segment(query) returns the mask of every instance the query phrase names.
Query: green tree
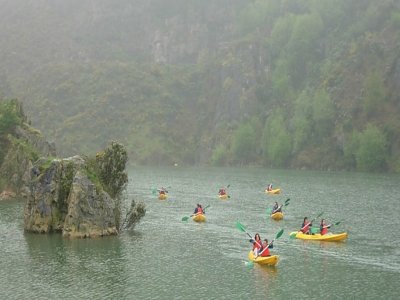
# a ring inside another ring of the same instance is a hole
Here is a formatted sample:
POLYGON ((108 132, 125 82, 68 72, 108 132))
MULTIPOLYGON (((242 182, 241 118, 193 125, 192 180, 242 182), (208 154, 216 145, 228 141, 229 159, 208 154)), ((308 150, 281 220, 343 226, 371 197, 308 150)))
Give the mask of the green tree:
POLYGON ((304 90, 296 100, 294 104, 294 112, 291 124, 293 128, 293 151, 296 153, 302 150, 303 147, 310 139, 313 127, 312 121, 313 111, 312 104, 312 99, 309 94, 304 90))
POLYGON ((214 150, 212 153, 211 160, 212 165, 217 166, 222 166, 226 164, 228 155, 228 152, 224 144, 219 144, 214 150))
POLYGON ((0 101, 0 134, 3 135, 13 130, 16 126, 22 122, 21 117, 18 115, 20 107, 17 101, 0 101))
POLYGON ((357 169, 361 171, 370 171, 374 172, 379 171, 384 171, 387 167, 386 163, 387 159, 387 142, 386 137, 380 129, 374 125, 368 124, 365 130, 358 134, 358 146, 355 152, 355 157, 357 165, 357 169))
POLYGON ((247 163, 253 160, 255 155, 256 141, 256 134, 254 129, 252 125, 248 122, 246 123, 242 123, 234 133, 233 137, 232 148, 232 152, 235 159, 241 163, 247 163))
POLYGON ((365 80, 364 86, 365 92, 365 98, 363 102, 363 107, 368 116, 374 116, 377 112, 381 111, 380 107, 385 100, 386 96, 386 89, 384 84, 382 75, 378 71, 374 71, 369 73, 365 80))
POLYGON ((334 105, 329 95, 325 90, 320 89, 315 92, 313 99, 313 104, 312 108, 313 110, 313 114, 314 130, 318 144, 326 137, 330 136, 334 127, 334 123, 336 115, 336 110, 334 105))
POLYGON ((264 130, 264 135, 263 139, 264 143, 264 152, 265 162, 272 166, 277 167, 287 167, 288 165, 291 153, 291 136, 286 127, 286 121, 284 115, 279 112, 275 114, 267 120, 264 130))

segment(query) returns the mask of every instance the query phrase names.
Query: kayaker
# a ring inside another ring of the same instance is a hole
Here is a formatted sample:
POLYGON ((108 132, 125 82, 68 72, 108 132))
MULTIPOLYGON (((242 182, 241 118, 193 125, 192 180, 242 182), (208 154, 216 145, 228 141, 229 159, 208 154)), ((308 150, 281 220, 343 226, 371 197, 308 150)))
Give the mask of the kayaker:
POLYGON ((219 191, 219 195, 225 195, 226 193, 226 192, 225 188, 220 188, 219 191))
POLYGON ((273 243, 272 241, 269 245, 268 240, 269 239, 264 239, 261 250, 259 255, 263 257, 271 256, 270 251, 269 253, 269 249, 272 249, 273 247, 273 243))
POLYGON ((278 205, 280 204, 278 204, 276 201, 272 209, 272 213, 270 214, 273 214, 277 212, 282 212, 281 208, 283 207, 278 205))
POLYGON ((327 225, 324 219, 321 219, 320 228, 320 234, 323 235, 327 234, 328 232, 328 228, 332 227, 330 226, 332 225, 327 225))
POLYGON ((254 239, 251 239, 250 241, 253 245, 253 249, 252 249, 255 256, 258 256, 259 252, 260 253, 262 246, 262 242, 259 233, 256 233, 254 239))
POLYGON ((310 230, 312 225, 312 222, 308 221, 308 219, 309 218, 305 217, 304 218, 301 229, 299 230, 305 234, 310 234, 310 230))
POLYGON ((268 184, 267 189, 266 187, 267 191, 272 191, 272 184, 270 184, 272 183, 268 184))
POLYGON ((163 187, 162 186, 160 190, 159 191, 160 196, 161 194, 164 195, 169 192, 163 187))
POLYGON ((199 204, 198 203, 194 211, 194 215, 201 214, 203 214, 203 209, 201 205, 199 204))

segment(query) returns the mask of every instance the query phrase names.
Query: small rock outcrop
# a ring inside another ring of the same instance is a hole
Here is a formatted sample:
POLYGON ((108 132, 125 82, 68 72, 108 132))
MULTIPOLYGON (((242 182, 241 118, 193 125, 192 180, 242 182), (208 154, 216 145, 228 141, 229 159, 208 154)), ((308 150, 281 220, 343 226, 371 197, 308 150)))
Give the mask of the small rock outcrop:
POLYGON ((31 192, 25 207, 24 219, 26 231, 39 233, 60 232, 65 237, 76 237, 81 238, 114 235, 118 234, 120 227, 120 204, 119 197, 127 182, 127 175, 125 171, 125 166, 127 159, 126 152, 123 146, 113 142, 105 151, 97 154, 95 158, 83 158, 79 156, 62 159, 54 159, 50 161, 43 159, 36 162, 32 169, 35 174, 30 188, 31 192))

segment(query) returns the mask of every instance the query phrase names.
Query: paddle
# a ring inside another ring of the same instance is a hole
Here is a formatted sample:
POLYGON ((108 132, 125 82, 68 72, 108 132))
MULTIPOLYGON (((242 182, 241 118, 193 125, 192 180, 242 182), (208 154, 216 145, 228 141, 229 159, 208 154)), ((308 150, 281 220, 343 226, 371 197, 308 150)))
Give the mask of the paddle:
MULTIPOLYGON (((156 193, 161 191, 161 190, 157 188, 153 188, 152 190, 152 194, 156 194, 156 193)), ((165 189, 169 189, 172 187, 170 186, 169 186, 164 189, 165 193, 167 193, 169 192, 165 189)))
MULTIPOLYGON (((302 227, 299 231, 291 233, 290 236, 290 238, 295 238, 298 232, 303 230, 307 225, 306 225, 302 227)), ((322 212, 318 215, 313 219, 312 219, 310 223, 311 223, 316 219, 322 216, 324 212, 322 212)))
POLYGON ((236 227, 236 228, 245 233, 252 239, 254 238, 246 231, 246 230, 244 226, 245 225, 243 225, 239 222, 237 221, 235 225, 236 227))
POLYGON ((263 252, 270 247, 270 246, 273 242, 281 237, 284 231, 284 229, 281 229, 276 235, 274 239, 261 251, 262 252, 258 254, 255 258, 256 258, 261 255, 262 255, 263 252))
MULTIPOLYGON (((195 215, 196 214, 193 214, 189 216, 185 216, 181 219, 182 221, 186 221, 191 217, 195 215)), ((210 206, 211 205, 207 205, 207 206, 203 208, 203 213, 205 213, 205 209, 209 208, 210 206)))
MULTIPOLYGON (((316 233, 320 233, 320 227, 311 227, 310 232, 314 234, 316 233)), ((341 222, 342 221, 338 221, 338 222, 324 226, 324 228, 330 228, 332 226, 336 226, 340 224, 341 222)))
MULTIPOLYGON (((290 203, 290 198, 286 199, 284 204, 278 207, 278 208, 275 212, 282 208, 284 205, 285 207, 288 206, 290 203)), ((272 214, 272 208, 267 208, 267 214, 272 214)))
MULTIPOLYGON (((254 239, 246 230, 245 226, 241 224, 241 223, 237 221, 235 226, 241 231, 247 234, 250 238, 252 240, 254 239)), ((261 247, 261 244, 260 246, 259 242, 256 243, 261 247)))

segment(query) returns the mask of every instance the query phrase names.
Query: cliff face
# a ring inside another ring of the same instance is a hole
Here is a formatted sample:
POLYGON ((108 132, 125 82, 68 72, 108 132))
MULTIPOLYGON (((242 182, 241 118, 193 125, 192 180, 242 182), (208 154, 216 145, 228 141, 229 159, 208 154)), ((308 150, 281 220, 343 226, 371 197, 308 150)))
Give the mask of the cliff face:
POLYGON ((117 207, 116 201, 109 196, 101 187, 97 186, 89 179, 87 162, 79 156, 75 156, 70 158, 37 161, 33 167, 34 173, 32 183, 30 188, 31 192, 29 196, 25 207, 24 216, 25 230, 31 232, 40 233, 59 232, 66 237, 92 237, 108 235, 115 235, 118 233, 117 222, 115 211, 117 207))

